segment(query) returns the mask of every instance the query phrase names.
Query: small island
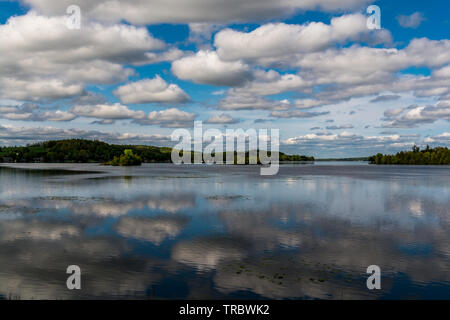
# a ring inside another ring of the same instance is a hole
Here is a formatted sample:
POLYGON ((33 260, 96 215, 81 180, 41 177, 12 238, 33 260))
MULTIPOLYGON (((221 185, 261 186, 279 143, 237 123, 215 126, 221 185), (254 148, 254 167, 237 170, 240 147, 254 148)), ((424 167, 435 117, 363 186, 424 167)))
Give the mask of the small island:
POLYGON ((134 154, 132 149, 127 149, 125 151, 124 149, 124 154, 120 156, 115 156, 113 160, 105 163, 104 165, 119 166, 140 166, 142 163, 142 158, 139 156, 134 154))
POLYGON ((411 151, 403 151, 398 153, 394 155, 384 155, 380 153, 369 158, 369 163, 379 165, 450 165, 450 149, 443 147, 430 148, 428 144, 426 148, 421 150, 418 146, 414 146, 411 151))

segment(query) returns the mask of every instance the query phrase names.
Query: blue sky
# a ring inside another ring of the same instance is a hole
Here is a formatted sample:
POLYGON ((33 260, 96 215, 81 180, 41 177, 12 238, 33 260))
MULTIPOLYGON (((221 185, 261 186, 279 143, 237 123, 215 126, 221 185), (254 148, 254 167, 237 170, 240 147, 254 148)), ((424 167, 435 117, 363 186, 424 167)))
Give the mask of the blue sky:
POLYGON ((205 128, 229 129, 272 128, 280 129, 282 151, 326 157, 366 156, 378 152, 389 153, 411 148, 413 144, 450 145, 450 21, 448 1, 409 1, 323 0, 307 1, 287 0, 276 2, 265 0, 228 1, 212 0, 206 5, 199 0, 118 1, 116 6, 105 5, 106 0, 40 0, 0 1, 0 145, 26 144, 42 140, 78 137, 104 140, 109 142, 172 145, 170 135, 175 128, 191 128, 194 120, 204 121, 205 128), (381 30, 368 30, 366 8, 373 3, 381 8, 381 30), (71 20, 65 9, 75 3, 81 10, 81 24, 79 29, 67 25, 71 20))

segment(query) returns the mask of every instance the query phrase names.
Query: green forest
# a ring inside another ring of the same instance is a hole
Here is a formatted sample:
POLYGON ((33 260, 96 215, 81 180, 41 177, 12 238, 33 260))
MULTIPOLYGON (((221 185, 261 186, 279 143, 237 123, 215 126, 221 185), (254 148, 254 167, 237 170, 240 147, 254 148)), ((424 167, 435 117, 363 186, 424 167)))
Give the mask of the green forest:
POLYGON ((49 141, 26 146, 12 147, 0 147, 0 161, 7 162, 47 162, 51 163, 66 162, 75 162, 82 163, 86 162, 105 163, 113 160, 115 157, 120 158, 120 156, 125 154, 125 150, 132 150, 132 153, 141 158, 143 162, 170 162, 172 148, 147 146, 119 145, 109 144, 104 142, 78 139, 72 139, 70 140, 65 140, 49 141))
MULTIPOLYGON (((120 145, 110 144, 95 140, 71 139, 69 140, 59 140, 43 142, 25 146, 4 147, 0 147, 0 162, 27 162, 31 163, 35 162, 52 163, 84 163, 88 162, 115 165, 138 165, 142 162, 159 162, 157 163, 171 162, 171 155, 172 149, 167 147, 160 147, 137 145, 120 145)), ((313 157, 302 156, 298 155, 288 155, 279 152, 279 161, 314 161, 313 157)), ((246 157, 248 164, 248 151, 246 157)), ((223 155, 225 160, 226 154, 223 155)), ((235 160, 237 155, 235 152, 235 160)))
POLYGON ((383 165, 450 165, 450 149, 443 147, 430 148, 429 146, 421 150, 418 146, 414 146, 411 151, 403 151, 398 153, 394 155, 384 155, 380 153, 376 155, 369 158, 369 162, 372 164, 383 165))

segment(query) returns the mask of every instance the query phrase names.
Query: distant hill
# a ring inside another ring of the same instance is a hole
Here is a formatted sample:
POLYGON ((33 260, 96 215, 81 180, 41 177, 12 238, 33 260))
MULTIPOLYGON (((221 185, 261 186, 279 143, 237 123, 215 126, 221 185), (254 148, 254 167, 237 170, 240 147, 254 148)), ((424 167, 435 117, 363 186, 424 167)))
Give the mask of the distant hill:
POLYGON ((450 149, 443 147, 430 148, 429 146, 422 150, 418 147, 414 146, 411 151, 403 151, 398 153, 394 155, 384 155, 380 153, 376 155, 369 158, 370 163, 380 165, 450 165, 450 149))
MULTIPOLYGON (((48 141, 31 145, 18 147, 0 147, 0 162, 66 162, 71 163, 75 162, 82 163, 86 162, 101 163, 106 163, 118 158, 125 153, 125 150, 132 150, 133 154, 141 158, 143 162, 159 162, 157 163, 171 162, 171 156, 172 148, 137 145, 120 145, 110 144, 100 141, 95 140, 73 139, 68 140, 60 140, 48 141)), ((314 161, 314 158, 300 155, 288 155, 280 152, 279 157, 280 161, 294 161, 298 162, 307 161, 314 161)), ((248 151, 245 156, 248 163, 248 151)), ((226 152, 222 155, 226 158, 226 152)), ((237 157, 237 153, 235 153, 235 160, 237 157)))

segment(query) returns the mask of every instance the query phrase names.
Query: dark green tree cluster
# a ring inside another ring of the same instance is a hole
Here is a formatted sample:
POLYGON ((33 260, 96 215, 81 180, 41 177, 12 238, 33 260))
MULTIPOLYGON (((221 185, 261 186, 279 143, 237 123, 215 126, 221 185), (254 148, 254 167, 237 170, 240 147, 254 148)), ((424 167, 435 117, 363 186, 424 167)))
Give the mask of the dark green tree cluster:
POLYGON ((404 151, 400 152, 395 155, 388 155, 378 154, 369 158, 369 162, 372 164, 383 165, 450 165, 450 149, 442 147, 431 148, 428 146, 422 150, 418 147, 414 146, 411 151, 405 152, 404 151))
POLYGON ((142 164, 142 158, 139 156, 134 154, 132 149, 127 149, 125 151, 124 149, 124 154, 119 157, 116 156, 112 161, 106 163, 106 165, 119 166, 138 166, 142 164))
POLYGON ((89 162, 104 163, 110 161, 116 157, 120 157, 126 149, 131 149, 133 153, 141 158, 143 162, 171 162, 171 148, 147 146, 114 145, 99 141, 76 139, 64 140, 49 141, 21 147, 2 147, 0 151, 0 161, 25 162, 80 162, 89 162))

